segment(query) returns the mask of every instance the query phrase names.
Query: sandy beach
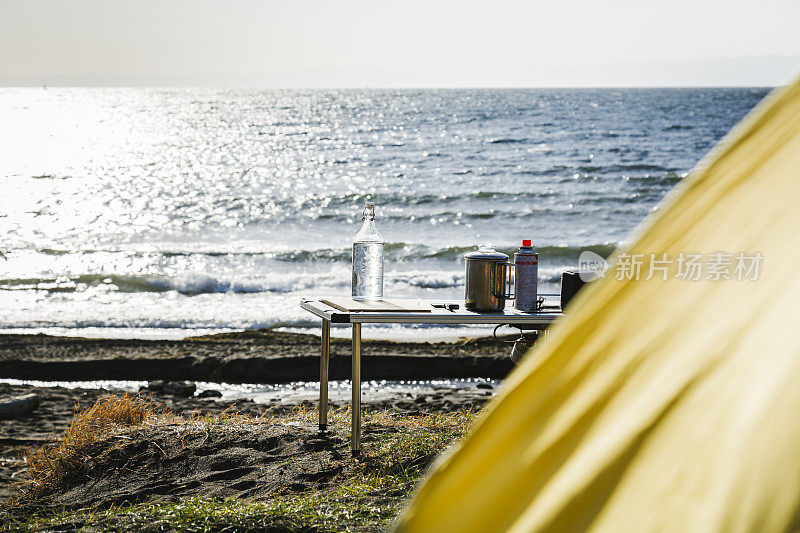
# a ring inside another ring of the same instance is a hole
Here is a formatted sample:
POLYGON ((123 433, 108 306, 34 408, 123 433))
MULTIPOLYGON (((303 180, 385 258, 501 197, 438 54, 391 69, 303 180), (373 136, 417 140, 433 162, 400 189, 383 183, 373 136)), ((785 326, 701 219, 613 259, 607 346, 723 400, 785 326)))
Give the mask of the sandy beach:
MULTIPOLYGON (((349 401, 331 400, 332 424, 328 433, 319 434, 316 424, 316 401, 258 403, 245 399, 232 401, 198 395, 171 394, 160 390, 142 390, 139 395, 181 420, 105 440, 86 453, 102 463, 121 441, 126 444, 123 463, 113 463, 65 483, 60 490, 26 502, 15 514, 61 508, 104 508, 115 504, 151 501, 179 501, 194 497, 264 501, 279 495, 300 494, 326 486, 347 477, 355 467, 349 452, 349 401), (221 415, 243 417, 238 423, 199 432, 186 428, 187 420, 210 420, 221 415), (320 467, 320 453, 338 465, 332 470, 320 467), (293 466, 263 473, 288 459, 293 466)), ((318 379, 319 337, 270 331, 253 331, 171 341, 83 339, 34 335, 0 335, 0 378, 72 381, 105 379, 146 380, 189 380, 276 383, 318 379)), ((513 366, 507 355, 508 346, 488 338, 446 343, 403 343, 364 341, 363 379, 427 380, 435 378, 472 377, 503 378, 513 366)), ((19 497, 21 484, 27 476, 24 454, 40 447, 53 446, 68 428, 74 414, 88 408, 110 392, 102 389, 23 385, 0 383, 0 399, 35 392, 42 403, 32 414, 0 422, 0 498, 19 497)), ((444 413, 471 413, 478 410, 495 394, 495 386, 483 383, 468 389, 430 387, 419 392, 382 395, 378 399, 365 397, 363 408, 368 417, 363 436, 366 458, 382 433, 401 431, 392 424, 369 423, 370 413, 421 420, 444 413)), ((332 340, 331 379, 349 379, 350 366, 348 339, 332 340)), ((415 459, 421 473, 433 456, 415 459)))

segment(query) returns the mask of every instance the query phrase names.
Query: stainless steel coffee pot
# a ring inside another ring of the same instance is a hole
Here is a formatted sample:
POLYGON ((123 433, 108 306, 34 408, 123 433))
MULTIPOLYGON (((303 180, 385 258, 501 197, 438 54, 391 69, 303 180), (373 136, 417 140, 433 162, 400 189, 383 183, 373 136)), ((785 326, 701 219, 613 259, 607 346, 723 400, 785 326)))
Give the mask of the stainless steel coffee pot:
POLYGON ((510 275, 511 265, 506 254, 496 251, 490 246, 480 246, 478 250, 465 254, 465 272, 466 276, 465 303, 466 309, 476 311, 502 311, 505 306, 505 301, 515 297, 505 289, 510 286, 510 275))

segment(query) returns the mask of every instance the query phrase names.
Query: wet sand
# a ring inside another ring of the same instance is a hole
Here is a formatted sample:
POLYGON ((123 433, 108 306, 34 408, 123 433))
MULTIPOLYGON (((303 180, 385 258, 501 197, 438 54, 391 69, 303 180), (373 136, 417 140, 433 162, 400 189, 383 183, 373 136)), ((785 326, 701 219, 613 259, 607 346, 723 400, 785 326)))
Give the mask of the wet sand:
MULTIPOLYGON (((107 379, 149 380, 157 379, 212 381, 234 383, 278 383, 319 380, 320 340, 317 336, 261 330, 173 340, 90 339, 39 335, 0 335, 0 378, 47 380, 84 380, 107 379)), ((405 343, 385 341, 362 341, 362 376, 363 380, 382 379, 394 380, 477 377, 503 378, 514 366, 508 357, 510 346, 490 339, 477 339, 450 343, 405 343)), ((349 379, 351 370, 350 345, 349 339, 331 339, 330 379, 349 379)))
MULTIPOLYGON (((0 378, 52 380, 125 379, 131 380, 186 379, 248 383, 279 383, 304 380, 318 380, 319 362, 319 337, 268 331, 254 331, 173 341, 149 340, 114 340, 15 335, 0 335, 0 378)), ((382 341, 364 341, 363 379, 429 379, 445 377, 504 377, 513 366, 507 355, 509 347, 488 338, 454 343, 397 343, 382 341)), ((100 389, 77 389, 0 384, 0 398, 36 392, 41 398, 40 407, 31 414, 12 420, 0 420, 0 500, 12 494, 12 486, 24 473, 24 451, 56 441, 67 427, 74 413, 90 406, 107 391, 100 389)), ((365 410, 390 410, 412 416, 424 412, 450 411, 480 407, 495 394, 492 386, 485 384, 471 389, 434 389, 416 394, 402 394, 365 401, 365 410)), ((254 414, 291 409, 299 406, 316 407, 316 402, 257 404, 247 400, 224 401, 213 398, 186 397, 147 391, 143 393, 174 413, 187 417, 212 415, 227 411, 254 414)), ((161 487, 175 497, 203 494, 222 497, 233 496, 245 497, 252 492, 269 493, 248 469, 245 475, 213 483, 200 478, 184 486, 161 487)), ((144 483, 139 485, 86 495, 66 494, 56 497, 52 503, 58 506, 69 500, 91 505, 106 500, 140 499, 159 494, 159 488, 144 483)), ((308 453, 306 442, 314 441, 318 436, 315 428, 299 428, 279 437, 284 455, 300 458, 308 453)), ((350 371, 349 341, 335 338, 332 342, 331 379, 348 379, 350 371)), ((309 449, 320 446, 337 456, 347 452, 346 427, 333 431, 324 443, 311 444, 309 449)), ((214 450, 199 450, 199 454, 219 455, 222 462, 232 461, 227 450, 238 446, 227 437, 219 434, 220 442, 207 444, 214 450)), ((331 409, 346 408, 348 401, 331 402, 331 409)), ((365 428, 364 440, 369 443, 370 429, 365 428)), ((243 442, 254 436, 242 435, 243 442)))

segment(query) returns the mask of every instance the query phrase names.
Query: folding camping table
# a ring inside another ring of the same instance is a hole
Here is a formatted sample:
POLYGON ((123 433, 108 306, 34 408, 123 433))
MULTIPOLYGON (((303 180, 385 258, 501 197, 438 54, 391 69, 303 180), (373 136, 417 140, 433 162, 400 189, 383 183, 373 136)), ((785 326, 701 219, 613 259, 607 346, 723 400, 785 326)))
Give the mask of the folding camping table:
MULTIPOLYGON (((320 379, 319 427, 321 432, 327 429, 328 394, 328 373, 330 350, 330 323, 352 324, 352 403, 351 448, 354 455, 360 453, 361 414, 361 325, 366 323, 492 325, 507 325, 519 327, 523 329, 543 331, 564 315, 557 302, 546 300, 544 310, 528 313, 522 312, 512 308, 508 308, 502 312, 475 312, 465 310, 463 301, 419 300, 388 300, 395 303, 405 304, 414 311, 369 310, 363 311, 346 311, 334 306, 322 299, 303 299, 300 304, 302 308, 322 319, 320 379), (451 310, 447 308, 447 304, 459 305, 457 309, 451 310), (434 303, 440 306, 444 303, 446 307, 434 307, 434 303)), ((543 295, 551 298, 558 295, 543 295)))

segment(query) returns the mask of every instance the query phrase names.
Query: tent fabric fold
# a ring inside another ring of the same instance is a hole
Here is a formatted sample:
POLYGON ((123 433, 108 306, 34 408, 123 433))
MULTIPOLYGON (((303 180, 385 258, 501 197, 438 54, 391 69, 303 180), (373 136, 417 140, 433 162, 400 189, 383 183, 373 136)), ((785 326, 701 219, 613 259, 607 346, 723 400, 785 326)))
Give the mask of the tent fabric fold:
POLYGON ((800 174, 800 80, 767 96, 676 188, 639 229, 628 246, 617 251, 603 280, 576 297, 568 315, 507 379, 497 397, 481 415, 470 436, 459 447, 441 458, 395 526, 401 532, 454 531, 783 531, 798 528, 800 505, 800 174))

